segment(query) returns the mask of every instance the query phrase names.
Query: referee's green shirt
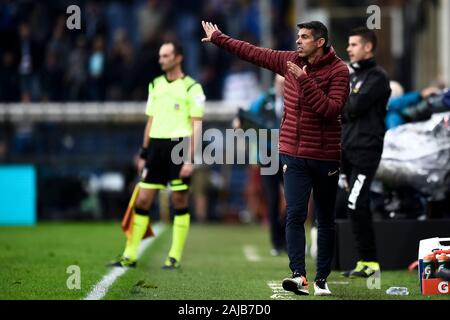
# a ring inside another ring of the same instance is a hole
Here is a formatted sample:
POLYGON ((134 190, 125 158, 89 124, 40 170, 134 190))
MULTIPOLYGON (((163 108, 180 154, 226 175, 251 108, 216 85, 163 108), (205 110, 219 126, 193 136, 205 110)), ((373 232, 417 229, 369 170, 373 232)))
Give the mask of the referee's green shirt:
POLYGON ((205 97, 202 86, 190 77, 186 76, 173 81, 168 81, 165 74, 154 79, 149 85, 149 92, 146 109, 146 114, 153 117, 150 135, 151 138, 174 138, 187 137, 192 135, 192 128, 191 117, 202 117, 204 113, 205 97))

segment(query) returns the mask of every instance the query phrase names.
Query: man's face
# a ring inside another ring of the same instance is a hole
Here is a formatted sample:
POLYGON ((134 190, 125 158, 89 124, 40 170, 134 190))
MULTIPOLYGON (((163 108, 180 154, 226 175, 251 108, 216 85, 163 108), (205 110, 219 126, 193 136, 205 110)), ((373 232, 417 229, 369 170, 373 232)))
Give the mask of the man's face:
POLYGON ((298 33, 298 38, 296 42, 297 46, 297 51, 300 57, 305 58, 307 58, 315 53, 324 42, 324 38, 320 38, 316 40, 314 40, 313 34, 313 30, 311 29, 301 28, 298 33))
POLYGON ((168 72, 172 70, 181 63, 181 56, 177 56, 174 52, 174 48, 173 44, 169 43, 170 44, 163 44, 160 49, 159 52, 159 63, 161 67, 161 68, 164 72, 168 72))
POLYGON ((365 42, 362 37, 358 35, 354 35, 349 37, 347 51, 349 58, 352 63, 367 59, 371 54, 372 46, 372 44, 368 42, 365 42))

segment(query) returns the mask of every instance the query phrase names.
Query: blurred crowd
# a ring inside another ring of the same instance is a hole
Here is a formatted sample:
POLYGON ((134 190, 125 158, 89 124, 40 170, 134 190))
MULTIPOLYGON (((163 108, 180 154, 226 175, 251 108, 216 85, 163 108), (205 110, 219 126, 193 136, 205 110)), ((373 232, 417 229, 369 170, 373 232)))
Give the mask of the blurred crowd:
MULTIPOLYGON (((258 71, 248 64, 241 62, 213 46, 202 45, 200 41, 202 36, 200 20, 204 19, 216 22, 225 33, 256 44, 261 41, 258 0, 213 0, 209 1, 155 0, 76 1, 26 0, 0 0, 0 67, 0 102, 77 101, 141 101, 146 99, 149 80, 160 74, 158 62, 158 50, 161 43, 170 40, 178 40, 185 48, 184 70, 202 84, 209 100, 229 99, 253 99, 259 92, 257 88, 258 71), (81 8, 81 30, 69 30, 66 26, 66 21, 70 14, 66 12, 67 7, 74 4, 81 8), (237 88, 243 88, 241 95, 250 94, 250 97, 240 96, 237 88)), ((291 49, 295 35, 287 20, 291 11, 291 0, 273 0, 271 9, 273 33, 277 35, 273 47, 277 49, 291 49)))

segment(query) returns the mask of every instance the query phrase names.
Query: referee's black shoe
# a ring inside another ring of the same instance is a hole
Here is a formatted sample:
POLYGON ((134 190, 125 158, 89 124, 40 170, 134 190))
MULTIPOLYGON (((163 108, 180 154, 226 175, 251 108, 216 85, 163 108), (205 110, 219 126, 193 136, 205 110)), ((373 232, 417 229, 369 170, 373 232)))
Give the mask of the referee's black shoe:
POLYGON ((119 257, 112 261, 107 264, 108 267, 113 267, 132 268, 136 268, 137 264, 137 262, 130 259, 124 256, 119 256, 119 257))
POLYGON ((356 266, 355 269, 347 271, 341 273, 341 275, 345 277, 356 278, 367 278, 375 274, 375 273, 380 271, 380 267, 378 262, 374 262, 358 261, 356 266))
POLYGON ((174 258, 172 257, 168 257, 165 263, 162 267, 162 269, 169 270, 176 269, 180 267, 180 263, 174 258))

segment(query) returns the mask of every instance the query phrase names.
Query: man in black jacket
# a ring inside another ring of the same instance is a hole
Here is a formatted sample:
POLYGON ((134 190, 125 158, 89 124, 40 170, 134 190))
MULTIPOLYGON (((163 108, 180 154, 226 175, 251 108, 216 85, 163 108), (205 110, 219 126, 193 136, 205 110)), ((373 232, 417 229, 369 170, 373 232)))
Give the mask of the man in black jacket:
POLYGON ((343 112, 342 141, 342 169, 346 179, 349 193, 347 204, 347 211, 350 217, 358 255, 358 260, 355 269, 343 273, 344 276, 353 277, 368 277, 381 270, 377 260, 372 218, 369 205, 369 198, 370 186, 381 158, 385 129, 384 121, 387 108, 387 104, 391 91, 387 74, 381 67, 377 65, 374 57, 377 41, 374 31, 366 28, 358 28, 352 30, 350 34, 347 51, 351 62, 350 66, 354 71, 350 78, 350 85, 351 91, 343 112))

